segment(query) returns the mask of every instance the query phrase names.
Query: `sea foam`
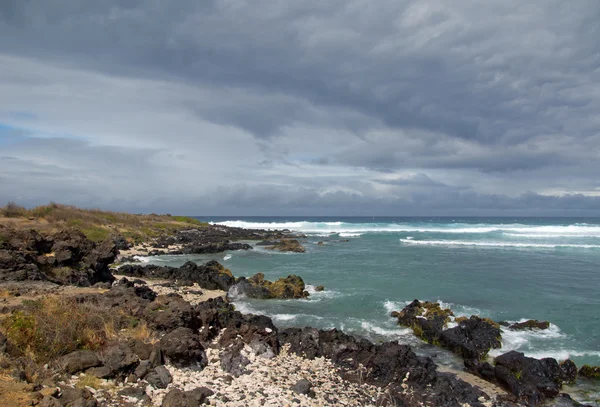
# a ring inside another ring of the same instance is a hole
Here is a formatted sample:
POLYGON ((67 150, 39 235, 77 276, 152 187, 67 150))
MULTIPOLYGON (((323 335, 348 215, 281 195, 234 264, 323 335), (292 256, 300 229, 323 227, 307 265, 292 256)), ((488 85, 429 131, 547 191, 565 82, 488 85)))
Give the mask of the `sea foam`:
POLYGON ((484 223, 480 224, 448 223, 437 226, 431 226, 422 224, 400 223, 364 223, 334 222, 311 222, 307 221, 291 222, 252 222, 237 220, 230 220, 213 224, 250 229, 261 229, 276 230, 287 229, 297 232, 324 236, 328 233, 339 233, 341 237, 347 234, 393 232, 467 234, 482 234, 499 233, 505 236, 522 237, 542 237, 546 238, 563 237, 600 237, 600 225, 577 224, 567 225, 541 225, 511 224, 502 224, 484 223))
POLYGON ((399 241, 406 244, 417 245, 456 246, 498 247, 534 248, 546 248, 550 249, 557 248, 575 248, 596 249, 600 248, 600 245, 583 244, 547 243, 529 243, 507 242, 497 242, 475 241, 442 240, 423 240, 401 239, 399 241))

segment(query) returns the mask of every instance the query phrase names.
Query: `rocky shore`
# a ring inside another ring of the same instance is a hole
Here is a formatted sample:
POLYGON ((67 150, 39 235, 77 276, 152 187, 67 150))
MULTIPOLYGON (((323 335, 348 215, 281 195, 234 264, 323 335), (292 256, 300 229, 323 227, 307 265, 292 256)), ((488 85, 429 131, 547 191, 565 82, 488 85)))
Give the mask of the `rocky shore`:
MULTIPOLYGON (((178 407, 206 405, 227 406, 488 406, 580 405, 561 392, 561 386, 576 379, 578 370, 570 360, 560 363, 553 359, 533 359, 512 351, 497 357, 492 365, 485 360, 489 349, 501 347, 501 324, 475 316, 461 320, 438 304, 416 301, 392 315, 426 342, 449 349, 465 359, 465 373, 439 369, 431 358, 419 356, 407 345, 391 342, 377 344, 338 331, 307 328, 278 329, 268 317, 237 312, 228 300, 238 295, 267 300, 274 298, 303 298, 308 295, 301 277, 293 275, 271 282, 260 273, 250 278, 238 278, 215 260, 201 265, 189 262, 178 268, 135 264, 115 266, 119 249, 127 250, 130 243, 117 239, 94 243, 74 229, 44 235, 35 231, 0 228, 0 405, 81 406, 153 406, 178 407)), ((285 232, 246 231, 222 227, 203 228, 161 237, 148 244, 155 250, 176 247, 183 253, 210 253, 230 247, 247 250, 239 240, 259 240, 278 251, 277 246, 297 248, 297 237, 285 232), (283 243, 271 244, 277 238, 283 243)), ((545 321, 530 321, 505 329, 545 329, 545 321)), ((599 369, 583 366, 579 374, 594 378, 599 369)))

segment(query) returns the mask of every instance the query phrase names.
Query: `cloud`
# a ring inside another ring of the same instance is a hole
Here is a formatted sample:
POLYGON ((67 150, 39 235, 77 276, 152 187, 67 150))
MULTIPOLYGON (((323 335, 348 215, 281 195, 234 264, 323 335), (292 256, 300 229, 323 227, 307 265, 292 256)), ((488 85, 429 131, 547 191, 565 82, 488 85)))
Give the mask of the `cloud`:
POLYGON ((68 0, 45 2, 8 0, 0 3, 0 157, 0 197, 33 204, 51 200, 135 210, 176 207, 183 211, 264 213, 344 213, 374 210, 388 214, 416 211, 515 211, 547 213, 600 211, 597 202, 600 137, 600 45, 597 41, 600 8, 595 0, 582 0, 567 5, 559 1, 493 1, 475 5, 469 0, 447 3, 436 0, 383 0, 375 6, 363 0, 286 2, 229 0, 164 2, 116 1, 85 3, 68 0))

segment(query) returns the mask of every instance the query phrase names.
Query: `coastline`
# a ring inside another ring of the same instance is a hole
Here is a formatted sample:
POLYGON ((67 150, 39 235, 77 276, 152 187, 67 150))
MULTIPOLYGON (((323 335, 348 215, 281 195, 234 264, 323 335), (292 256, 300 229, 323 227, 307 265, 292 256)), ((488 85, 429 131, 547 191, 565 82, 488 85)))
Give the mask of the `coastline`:
MULTIPOLYGON (((204 337, 201 347, 205 355, 202 369, 193 368, 194 373, 166 364, 172 381, 165 389, 156 389, 145 387, 143 392, 150 400, 137 393, 141 398, 136 403, 148 402, 159 406, 168 390, 177 389, 190 392, 196 387, 211 386, 216 389, 213 395, 204 398, 212 405, 247 405, 254 402, 277 405, 283 403, 307 405, 323 405, 327 403, 337 405, 325 397, 333 398, 333 393, 328 392, 334 382, 343 382, 342 390, 338 389, 337 395, 345 397, 344 402, 348 405, 386 405, 386 397, 391 400, 395 398, 409 406, 426 405, 443 397, 447 405, 493 405, 500 406, 522 401, 493 384, 467 373, 436 366, 425 358, 419 358, 407 347, 397 348, 392 344, 375 345, 360 339, 353 338, 341 333, 311 330, 296 331, 282 330, 276 338, 269 335, 272 354, 269 358, 261 357, 251 345, 264 340, 256 338, 257 328, 256 324, 267 324, 273 328, 261 328, 269 334, 277 330, 270 319, 265 317, 254 323, 251 315, 232 314, 233 310, 224 307, 225 315, 237 315, 246 330, 239 331, 240 325, 235 328, 243 336, 236 339, 229 338, 228 347, 224 347, 221 341, 223 333, 227 336, 229 327, 217 317, 215 323, 224 324, 213 337, 204 337), (328 348, 327 341, 341 341, 345 349, 354 349, 353 361, 364 357, 364 352, 371 356, 363 360, 385 371, 386 377, 383 387, 381 381, 366 370, 362 374, 362 366, 348 366, 336 348, 328 348), (223 369, 223 360, 228 348, 233 346, 238 348, 237 353, 225 357, 242 363, 249 372, 231 380, 230 384, 215 379, 226 375, 223 369), (316 374, 314 381, 321 383, 321 387, 312 383, 316 398, 299 395, 290 390, 302 376, 307 376, 311 372, 316 374), (409 352, 407 361, 413 364, 392 366, 381 361, 375 362, 379 356, 391 351, 396 352, 409 352), (301 367, 300 374, 279 382, 266 382, 264 377, 273 378, 269 372, 281 377, 290 364, 301 367), (295 338, 304 338, 317 336, 323 344, 315 348, 307 348, 297 343, 295 338), (271 394, 258 395, 249 389, 259 386, 270 389, 271 394), (305 352, 314 353, 314 359, 296 356, 296 352, 305 352), (237 394, 241 391, 245 399, 235 399, 226 394, 237 394), (410 376, 415 368, 419 369, 421 376, 410 376), (248 332, 252 333, 248 343, 243 338, 248 332), (380 386, 369 387, 369 381, 380 386), (448 383, 453 383, 448 387, 441 387, 448 383), (400 372, 405 372, 401 377, 397 376, 400 372), (352 378, 345 381, 341 378, 352 378)), ((226 298, 226 291, 207 289, 197 282, 187 281, 180 285, 177 279, 152 279, 147 276, 139 276, 140 282, 135 284, 132 276, 121 276, 117 269, 114 276, 119 278, 112 285, 101 281, 91 288, 74 288, 68 285, 51 285, 47 291, 42 286, 47 283, 30 283, 26 280, 12 287, 7 283, 2 283, 6 288, 8 304, 3 311, 7 313, 19 308, 18 302, 24 299, 32 302, 49 295, 66 296, 65 291, 79 298, 95 298, 94 301, 114 294, 123 296, 126 291, 145 300, 153 297, 165 302, 167 309, 172 309, 176 318, 188 318, 183 314, 178 316, 181 309, 189 309, 191 313, 202 313, 207 304, 228 304, 220 299, 226 298), (169 301, 174 301, 179 305, 175 308, 171 308, 169 301), (19 292, 19 284, 24 292, 19 292), (38 289, 33 287, 40 285, 38 289)), ((212 242, 202 242, 202 248, 194 251, 218 252, 228 250, 233 247, 243 250, 248 250, 242 246, 228 246, 229 242, 215 246, 212 242)), ((165 251, 180 251, 186 248, 182 245, 165 244, 154 241, 153 246, 160 245, 165 251)), ((216 284, 228 272, 217 268, 209 272, 214 273, 210 284, 216 284)), ((112 379, 120 391, 128 387, 127 380, 132 377, 125 377, 125 381, 121 378, 112 379)), ((117 393, 110 395, 112 405, 116 405, 129 397, 117 393)), ((214 325, 203 325, 198 334, 203 337, 203 329, 213 329, 214 325)), ((279 236, 290 240, 289 232, 277 232, 279 236)), ((139 388, 144 379, 137 377, 134 387, 139 388)), ((169 330, 158 331, 154 334, 161 335, 169 335, 169 330)), ((113 255, 110 264, 116 259, 116 251, 110 251, 113 255)), ((89 246, 90 250, 99 250, 100 246, 89 246)), ((139 272, 145 266, 140 266, 133 271, 139 272)), ((561 399, 563 403, 570 403, 569 399, 561 399)), ((271 232, 261 231, 262 237, 271 232)), ((156 308, 161 314, 163 305, 156 308)), ((125 252, 129 257, 135 252, 125 252)), ((137 363, 145 362, 140 357, 137 363)), ((251 286, 257 282, 251 280, 251 286)), ((566 405, 578 405, 574 402, 566 405)), ((189 322, 182 322, 185 326, 189 322)))

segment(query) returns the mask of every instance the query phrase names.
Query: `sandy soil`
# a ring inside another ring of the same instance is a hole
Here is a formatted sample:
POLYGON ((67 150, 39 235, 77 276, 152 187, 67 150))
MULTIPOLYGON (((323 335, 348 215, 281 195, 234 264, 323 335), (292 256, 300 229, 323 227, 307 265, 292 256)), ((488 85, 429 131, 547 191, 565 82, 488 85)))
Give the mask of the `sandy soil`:
POLYGON ((119 254, 119 258, 137 256, 147 256, 149 251, 161 251, 166 254, 171 251, 182 250, 183 245, 178 244, 170 245, 166 248, 154 248, 148 244, 139 244, 134 246, 127 250, 120 250, 119 254))
MULTIPOLYGON (((163 284, 173 284, 173 282, 168 280, 154 279, 145 278, 139 278, 146 282, 149 287, 159 295, 166 295, 170 293, 176 293, 182 296, 187 301, 194 305, 212 298, 222 297, 226 297, 226 292, 219 290, 209 290, 202 288, 197 284, 190 286, 164 287, 163 284)), ((134 277, 113 274, 118 280, 124 277, 130 280, 134 280, 134 277)))
POLYGON ((470 373, 454 369, 444 366, 438 365, 438 372, 449 373, 456 375, 460 379, 480 389, 491 397, 494 398, 500 395, 507 395, 508 393, 500 387, 492 383, 486 381, 481 378, 470 373))

